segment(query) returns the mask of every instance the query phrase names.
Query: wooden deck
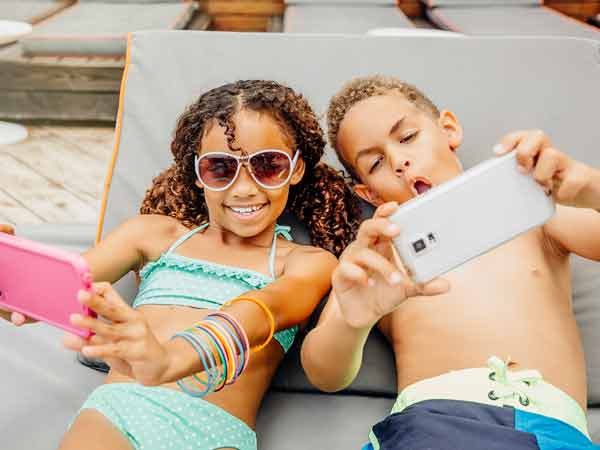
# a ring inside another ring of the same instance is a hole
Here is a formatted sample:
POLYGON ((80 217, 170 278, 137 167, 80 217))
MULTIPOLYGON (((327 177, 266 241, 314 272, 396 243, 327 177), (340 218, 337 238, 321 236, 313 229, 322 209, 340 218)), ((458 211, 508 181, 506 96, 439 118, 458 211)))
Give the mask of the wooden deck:
POLYGON ((36 125, 28 127, 30 135, 26 141, 12 145, 0 145, 0 222, 15 224, 33 224, 47 222, 63 223, 74 222, 83 222, 92 223, 97 221, 105 178, 113 145, 113 127, 46 126, 36 125))

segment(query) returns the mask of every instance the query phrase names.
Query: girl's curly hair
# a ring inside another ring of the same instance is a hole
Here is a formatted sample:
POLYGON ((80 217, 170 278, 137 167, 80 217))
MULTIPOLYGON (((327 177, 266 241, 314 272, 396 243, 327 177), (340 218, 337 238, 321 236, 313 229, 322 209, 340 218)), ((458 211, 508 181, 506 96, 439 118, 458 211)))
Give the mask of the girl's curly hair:
POLYGON ((320 161, 325 147, 324 135, 316 116, 306 100, 290 88, 272 81, 256 80, 246 80, 220 86, 205 93, 180 116, 171 145, 174 163, 153 180, 153 184, 147 191, 140 210, 141 214, 161 214, 176 218, 187 227, 193 227, 208 221, 208 211, 204 198, 203 190, 197 187, 194 163, 194 157, 208 128, 214 123, 224 128, 230 150, 241 150, 234 147, 235 129, 233 118, 237 112, 243 109, 269 113, 280 125, 283 131, 300 152, 305 164, 305 173, 301 182, 291 187, 286 209, 306 225, 313 245, 323 248, 338 256, 354 238, 359 223, 360 211, 358 201, 346 183, 342 175, 320 161))

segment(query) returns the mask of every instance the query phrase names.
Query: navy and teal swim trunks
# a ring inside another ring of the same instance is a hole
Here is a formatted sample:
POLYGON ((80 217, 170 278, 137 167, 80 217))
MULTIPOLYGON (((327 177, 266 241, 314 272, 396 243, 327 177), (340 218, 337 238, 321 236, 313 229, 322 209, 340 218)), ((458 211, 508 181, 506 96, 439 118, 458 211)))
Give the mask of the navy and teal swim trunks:
POLYGON ((507 362, 493 355, 487 360, 488 367, 457 370, 419 381, 403 389, 393 407, 390 415, 372 428, 369 438, 371 442, 362 450, 585 450, 600 449, 590 441, 585 412, 579 404, 565 392, 545 381, 540 372, 533 370, 511 371, 507 362))
MULTIPOLYGON (((466 401, 452 400, 426 400, 409 406, 400 412, 394 413, 374 426, 372 432, 381 450, 590 450, 595 449, 600 450, 600 446, 594 445, 587 436, 568 424, 556 419, 507 406, 501 407, 466 401)), ((368 444, 362 450, 375 450, 373 444, 368 444)))

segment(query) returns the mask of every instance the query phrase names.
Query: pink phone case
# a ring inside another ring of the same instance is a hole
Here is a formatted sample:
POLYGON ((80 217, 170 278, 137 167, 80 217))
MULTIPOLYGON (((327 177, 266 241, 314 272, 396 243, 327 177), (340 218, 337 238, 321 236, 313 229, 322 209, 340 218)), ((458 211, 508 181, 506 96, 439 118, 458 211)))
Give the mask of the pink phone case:
POLYGON ((43 321, 85 338, 91 337, 93 333, 88 330, 78 328, 70 324, 70 315, 74 313, 96 317, 96 313, 77 301, 78 290, 92 290, 92 278, 87 264, 82 256, 0 232, 0 307, 19 312, 32 318, 43 321))

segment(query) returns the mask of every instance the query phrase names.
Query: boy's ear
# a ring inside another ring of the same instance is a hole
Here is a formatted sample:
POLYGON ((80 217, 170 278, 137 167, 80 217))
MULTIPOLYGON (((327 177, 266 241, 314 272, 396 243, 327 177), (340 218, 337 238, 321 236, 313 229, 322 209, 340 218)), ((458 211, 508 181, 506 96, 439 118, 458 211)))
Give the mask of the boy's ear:
POLYGON ((377 207, 384 203, 378 194, 371 190, 367 185, 363 184, 355 184, 353 187, 354 192, 362 199, 372 205, 377 207))
POLYGON ((449 146, 452 151, 456 151, 462 143, 463 139, 463 130, 456 116, 450 111, 445 110, 440 113, 439 124, 447 135, 448 139, 449 146))
POLYGON ((294 171, 290 179, 290 185, 295 185, 299 183, 302 179, 304 175, 306 166, 302 158, 300 157, 297 161, 295 166, 294 171))

